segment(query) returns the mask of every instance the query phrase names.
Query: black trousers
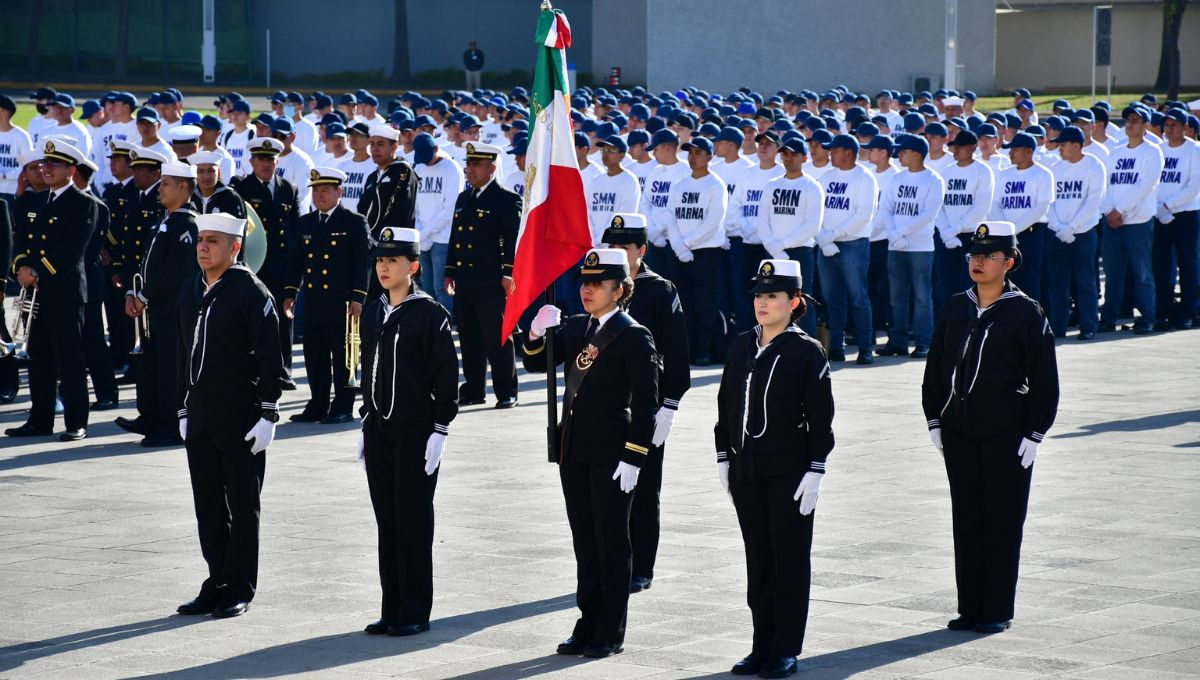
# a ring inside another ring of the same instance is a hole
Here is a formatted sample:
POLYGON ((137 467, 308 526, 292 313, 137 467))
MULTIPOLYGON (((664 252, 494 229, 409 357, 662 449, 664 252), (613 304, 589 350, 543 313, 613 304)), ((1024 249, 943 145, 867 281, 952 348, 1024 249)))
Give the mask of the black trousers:
POLYGON ((887 260, 888 256, 888 242, 885 238, 877 241, 870 241, 870 260, 868 270, 868 292, 871 302, 873 321, 873 329, 876 333, 891 328, 890 280, 888 274, 887 260))
POLYGON ((1017 455, 1022 436, 1015 433, 980 439, 968 437, 947 428, 942 428, 943 451, 951 493, 959 615, 978 622, 998 622, 1013 619, 1023 528, 1027 510, 1032 470, 1023 468, 1017 455))
POLYGON ((283 359, 285 379, 291 379, 293 333, 294 321, 282 312, 280 303, 284 298, 284 290, 285 284, 282 276, 260 276, 260 278, 267 287, 276 305, 280 331, 280 346, 283 359))
POLYGON ((517 396, 517 382, 515 362, 515 347, 510 337, 502 345, 499 338, 505 309, 506 295, 498 280, 495 284, 467 283, 457 286, 455 298, 455 315, 457 319, 464 382, 458 391, 461 399, 479 400, 485 398, 486 366, 491 365, 493 394, 499 400, 517 396))
MULTIPOLYGON (((125 288, 119 289, 111 286, 111 276, 116 271, 110 266, 105 268, 105 280, 103 305, 108 328, 110 352, 113 369, 118 369, 131 363, 129 353, 133 347, 135 335, 134 320, 125 314, 125 288)), ((130 282, 124 281, 126 286, 130 282)))
POLYGON ((220 443, 207 432, 188 436, 186 448, 202 554, 208 566, 209 576, 202 586, 200 596, 223 605, 252 600, 257 589, 260 511, 260 495, 265 473, 265 452, 250 454, 250 444, 242 441, 242 436, 223 438, 220 443))
POLYGON ((660 536, 660 496, 664 455, 664 446, 652 446, 646 459, 641 467, 631 506, 629 528, 632 550, 632 576, 653 579, 656 559, 660 536))
POLYGON ((711 360, 723 359, 726 347, 725 321, 718 307, 719 274, 727 265, 724 261, 724 251, 719 248, 703 248, 692 251, 694 261, 678 264, 678 276, 675 280, 686 322, 691 360, 708 357, 711 360))
POLYGON ((148 425, 148 435, 160 437, 176 437, 178 432, 178 382, 181 376, 181 351, 178 307, 168 298, 153 301, 147 308, 150 330, 149 337, 142 339, 143 353, 138 360, 139 368, 136 375, 137 393, 136 401, 140 419, 148 425))
POLYGON ((89 408, 84 353, 80 351, 84 312, 82 303, 53 300, 38 300, 39 308, 29 330, 29 384, 31 400, 29 423, 38 428, 52 428, 55 420, 55 403, 61 382, 61 395, 64 411, 64 424, 67 429, 87 428, 89 408))
POLYGON ((103 314, 103 300, 89 300, 84 307, 84 319, 82 341, 86 367, 92 381, 93 390, 98 401, 117 401, 118 391, 110 350, 106 341, 103 314))
MULTIPOLYGON (((15 395, 19 388, 19 371, 18 362, 13 354, 0 359, 0 392, 9 392, 15 395)), ((3 315, 0 313, 0 340, 6 342, 13 342, 7 323, 3 323, 3 315)), ((19 346, 14 352, 20 350, 19 346)))
POLYGON ((798 502, 792 499, 806 469, 802 462, 787 456, 762 456, 755 459, 755 470, 751 479, 742 479, 737 475, 731 476, 730 488, 745 546, 747 565, 747 596, 754 628, 752 653, 759 655, 797 656, 802 650, 808 614, 811 579, 811 548, 815 513, 805 516, 800 514, 798 502))
POLYGON ((616 466, 578 464, 569 460, 560 464, 559 470, 577 565, 577 584, 576 601, 581 613, 572 635, 581 640, 622 644, 624 640, 632 567, 629 521, 633 495, 624 493, 612 476, 616 466))
POLYGON ((335 306, 316 304, 310 296, 302 323, 303 352, 311 397, 304 411, 324 416, 326 412, 335 415, 352 413, 355 389, 347 387, 350 373, 345 364, 345 305, 335 306), (330 390, 332 384, 334 396, 332 407, 330 401, 330 390))
POLYGON ((1036 223, 1026 230, 1018 234, 1018 246, 1022 255, 1022 266, 1010 275, 1010 280, 1028 296, 1040 302, 1043 300, 1042 291, 1042 263, 1047 231, 1047 223, 1036 223))
POLYGON ((371 500, 378 528, 379 571, 382 590, 381 618, 402 625, 429 623, 433 599, 432 551, 434 530, 434 495, 440 470, 431 475, 424 474, 424 451, 432 425, 398 435, 381 432, 369 424, 365 429, 364 457, 371 500))

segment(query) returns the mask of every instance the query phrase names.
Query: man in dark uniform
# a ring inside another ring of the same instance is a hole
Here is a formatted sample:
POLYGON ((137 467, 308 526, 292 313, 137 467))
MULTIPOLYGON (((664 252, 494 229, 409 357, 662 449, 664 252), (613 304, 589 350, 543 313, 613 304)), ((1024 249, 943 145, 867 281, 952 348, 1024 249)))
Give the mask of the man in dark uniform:
MULTIPOLYGON (((13 218, 12 247, 10 258, 3 261, 6 269, 13 263, 11 258, 24 251, 28 240, 33 236, 32 229, 37 220, 39 208, 45 203, 47 186, 41 172, 42 153, 39 147, 22 152, 17 160, 22 173, 18 181, 19 193, 12 201, 10 209, 13 218)), ((0 360, 0 403, 10 403, 15 400, 19 387, 19 370, 16 356, 11 355, 0 360)), ((7 326, 2 332, 6 342, 11 340, 7 326)))
POLYGON ((125 430, 144 435, 141 445, 145 447, 176 446, 181 443, 176 426, 180 335, 178 301, 181 289, 195 274, 196 213, 187 207, 195 185, 195 167, 173 161, 162 166, 159 199, 165 211, 162 221, 149 236, 149 242, 140 267, 141 290, 127 292, 125 314, 132 318, 141 316, 148 320, 137 377, 137 407, 139 415, 134 421, 118 417, 117 424, 125 430))
POLYGON ((303 288, 305 309, 302 321, 303 349, 311 396, 303 411, 290 417, 293 422, 345 423, 351 421, 356 387, 351 383, 351 367, 347 366, 346 352, 348 317, 359 320, 365 300, 369 271, 368 256, 369 238, 365 217, 341 206, 342 187, 347 175, 339 169, 322 167, 311 170, 310 181, 314 210, 300 218, 297 223, 298 241, 292 253, 283 303, 284 316, 292 316, 297 296, 303 288), (332 368, 334 399, 330 405, 330 378, 332 368))
POLYGON ((650 451, 642 465, 638 487, 633 499, 629 528, 633 554, 631 592, 639 592, 651 587, 660 535, 659 496, 661 488, 665 441, 669 435, 680 400, 690 387, 690 370, 685 318, 675 285, 646 267, 643 260, 647 248, 646 218, 639 214, 617 213, 601 238, 605 246, 625 250, 634 283, 633 295, 627 306, 628 315, 651 332, 658 355, 659 406, 650 451))
MULTIPOLYGON (((14 400, 19 379, 15 357, 10 355, 0 359, 0 403, 10 403, 14 400)), ((9 210, 9 200, 0 197, 0 261, 6 266, 11 263, 13 250, 13 234, 11 214, 9 210)), ((5 297, 5 286, 9 280, 5 277, 0 277, 0 342, 9 343, 13 341, 10 335, 8 326, 2 312, 2 307, 5 297)))
POLYGON ((459 195, 455 206, 443 283, 447 293, 455 296, 455 309, 458 325, 464 382, 459 391, 459 406, 484 404, 486 366, 491 365, 493 387, 498 409, 513 408, 517 403, 517 384, 515 364, 515 348, 510 338, 500 339, 506 299, 512 287, 513 260, 521 216, 522 198, 494 181, 496 162, 502 150, 493 145, 471 142, 466 144, 466 179, 469 187, 459 195))
POLYGON ((244 614, 257 588, 260 498, 265 469, 265 450, 274 438, 283 371, 277 315, 272 296, 266 286, 235 260, 246 221, 227 214, 206 214, 194 218, 199 232, 196 257, 202 272, 185 283, 180 298, 179 322, 183 329, 186 373, 180 384, 179 434, 185 439, 201 548, 209 573, 197 597, 176 609, 183 615, 211 614, 220 619, 244 614))
POLYGON ((103 199, 109 210, 110 217, 109 228, 101 254, 105 270, 104 310, 108 325, 110 355, 114 369, 121 369, 129 365, 129 352, 134 347, 135 323, 124 314, 124 287, 118 255, 130 211, 139 198, 139 191, 134 179, 130 156, 133 145, 127 141, 112 139, 109 144, 109 169, 115 181, 105 189, 103 199))
MULTIPOLYGON (((287 280, 287 269, 291 251, 295 246, 295 232, 298 215, 298 195, 294 186, 286 180, 276 176, 277 156, 283 151, 283 142, 270 137, 258 137, 248 144, 252 173, 235 180, 232 185, 234 190, 250 204, 262 221, 267 236, 268 250, 264 263, 258 272, 258 277, 267 287, 274 299, 284 299, 287 280)), ((283 390, 296 390, 296 384, 291 378, 293 320, 285 315, 276 315, 280 324, 279 337, 284 369, 283 390)))
POLYGON ((199 214, 222 213, 229 214, 242 219, 246 217, 244 203, 240 195, 223 181, 220 171, 222 156, 219 152, 201 151, 186 158, 186 162, 195 167, 197 176, 196 189, 190 200, 192 209, 199 214))
POLYGON ((418 185, 417 177, 408 162, 396 158, 399 131, 386 125, 371 125, 369 129, 369 154, 378 168, 367 177, 357 211, 366 217, 372 238, 377 240, 383 227, 387 226, 407 228, 413 227, 415 218, 415 204, 418 185))
POLYGON ((167 157, 159 152, 132 146, 128 151, 133 175, 133 184, 138 192, 127 207, 124 223, 119 234, 115 234, 116 243, 112 249, 113 267, 118 269, 120 278, 115 284, 120 284, 126 295, 130 292, 133 275, 140 271, 143 257, 151 236, 163 219, 163 207, 159 200, 159 189, 162 165, 168 161, 167 157))
POLYGON ((5 431, 10 436, 51 435, 55 416, 56 388, 60 382, 66 429, 59 441, 75 441, 87 437, 88 409, 86 373, 81 345, 86 284, 84 268, 84 253, 95 227, 96 211, 92 201, 72 183, 75 168, 84 158, 83 152, 64 142, 46 139, 43 148, 42 175, 49 189, 25 240, 23 249, 15 255, 12 270, 22 288, 37 288, 37 311, 30 325, 29 334, 31 409, 27 423, 5 431))
MULTIPOLYGON (((620 310, 619 304, 628 300, 632 287, 626 253, 615 249, 590 250, 580 270, 581 298, 587 314, 569 317, 561 331, 554 334, 554 357, 566 364, 566 381, 557 460, 577 565, 577 604, 581 612, 571 636, 557 647, 558 654, 603 658, 623 651, 632 564, 629 528, 630 508, 640 469, 649 453, 658 401, 656 352, 650 332, 620 310)), ((547 304, 534 317, 524 349, 524 366, 531 372, 546 372, 545 332, 559 323, 561 311, 547 304)))
POLYGON ((105 293, 109 287, 101 254, 110 226, 110 211, 105 203, 92 194, 90 183, 98 167, 86 157, 77 167, 72 181, 93 203, 97 212, 96 225, 85 252, 85 272, 87 283, 87 297, 85 305, 82 342, 86 368, 91 378, 97 401, 91 405, 91 410, 111 410, 117 407, 118 389, 109 349, 105 336, 103 310, 105 293))

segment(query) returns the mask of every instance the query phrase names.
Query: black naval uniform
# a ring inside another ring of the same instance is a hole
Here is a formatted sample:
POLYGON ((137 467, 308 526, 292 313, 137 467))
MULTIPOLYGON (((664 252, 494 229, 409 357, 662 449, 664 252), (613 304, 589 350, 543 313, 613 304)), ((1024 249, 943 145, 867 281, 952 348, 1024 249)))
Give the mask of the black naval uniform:
POLYGON ((383 169, 377 169, 368 176, 364 184, 362 196, 357 206, 359 213, 365 216, 373 239, 378 239, 381 231, 384 227, 412 228, 415 220, 415 204, 418 186, 417 176, 407 161, 396 160, 383 169))
MULTIPOLYGON (((6 265, 12 262, 13 248, 13 224, 10 202, 0 197, 0 261, 6 265)), ((15 398, 19 383, 19 375, 15 356, 11 355, 0 359, 0 394, 5 402, 11 401, 10 397, 15 398)), ((0 341, 6 342, 12 342, 8 326, 0 313, 0 341)), ((7 277, 1 277, 0 286, 4 286, 8 281, 7 277)), ((4 292, 5 288, 0 288, 0 293, 4 292)))
POLYGON ((463 383, 459 390, 460 401, 482 403, 485 395, 486 367, 491 366, 493 391, 497 401, 516 398, 518 388, 515 364, 515 348, 510 337, 501 343, 500 336, 507 295, 501 284, 502 277, 511 276, 522 207, 521 197, 503 187, 494 179, 480 190, 468 188, 459 195, 456 202, 444 275, 455 282, 455 310, 462 356, 463 383))
MULTIPOLYGON (((88 190, 83 192, 92 202, 97 213, 96 226, 85 252, 85 272, 87 283, 87 300, 85 306, 82 343, 86 367, 92 381, 97 403, 111 402, 115 405, 118 398, 118 391, 110 349, 105 338, 104 309, 107 291, 112 288, 101 254, 110 231, 111 214, 107 205, 88 190)), ((122 312, 121 318, 128 319, 122 312)))
POLYGON ((362 407, 365 469, 378 530, 380 579, 382 588, 381 623, 397 626, 425 626, 429 621, 433 598, 432 553, 434 526, 434 495, 440 469, 426 476, 424 454, 431 433, 447 434, 450 422, 455 418, 458 364, 447 311, 429 295, 416 291, 392 309, 385 293, 368 305, 362 317, 363 362, 362 407))
MULTIPOLYGON (((660 359, 659 386, 660 408, 677 410, 681 399, 690 387, 690 370, 685 318, 674 284, 650 270, 643 263, 634 281, 634 292, 627 311, 638 322, 650 331, 660 359)), ((653 579, 660 532, 659 502, 665 445, 652 446, 640 474, 632 505, 630 524, 630 534, 633 553, 633 578, 653 579)))
POLYGON ((124 222, 115 238, 119 243, 113 247, 112 254, 114 268, 119 269, 126 293, 131 289, 133 275, 141 271, 141 264, 150 239, 163 220, 165 210, 159 201, 159 189, 160 181, 156 181, 153 186, 144 191, 135 189, 127 208, 124 222))
MULTIPOLYGON (((269 187, 252 173, 234 180, 232 188, 250 204, 262 221, 267 238, 268 250, 264 263, 256 275, 267 287, 274 299, 281 300, 285 297, 289 261, 295 244, 296 224, 299 215, 297 191, 289 181, 279 177, 272 177, 269 187)), ((277 318, 280 325, 279 339, 286 379, 290 378, 292 363, 292 350, 293 320, 280 313, 277 318)))
POLYGON ((182 356, 180 352, 179 298, 181 290, 194 279, 198 268, 196 253, 197 229, 194 212, 186 207, 165 214, 163 221, 151 235, 141 269, 143 281, 141 299, 146 305, 150 331, 142 342, 143 353, 137 373, 137 407, 142 428, 149 438, 160 440, 177 440, 178 384, 182 356))
POLYGON ((802 651, 808 612, 811 575, 811 546, 815 513, 801 515, 793 495, 807 472, 824 473, 826 460, 835 443, 832 428, 834 408, 828 362, 819 342, 791 324, 764 348, 758 349, 761 326, 737 336, 730 344, 718 394, 718 420, 714 433, 719 462, 729 462, 729 486, 745 545, 747 565, 747 596, 754 628, 752 656, 764 658, 795 657, 802 651))
POLYGON ((305 415, 316 417, 350 415, 354 401, 354 389, 350 387, 350 372, 347 368, 345 352, 348 303, 364 304, 370 267, 367 256, 369 241, 366 221, 363 216, 339 204, 327 214, 315 210, 299 218, 297 223, 298 241, 292 253, 284 299, 295 299, 303 289, 304 311, 302 321, 303 350, 311 397, 304 410, 305 415), (330 380, 331 370, 335 398, 330 405, 330 380))
MULTIPOLYGON (((575 643, 613 644, 619 649, 624 641, 632 565, 629 520, 633 494, 623 492, 613 475, 620 461, 641 468, 649 454, 658 404, 658 361, 652 333, 623 311, 617 311, 596 331, 590 315, 572 315, 553 333, 555 361, 564 363, 567 386, 564 396, 560 429, 559 470, 577 565, 577 605, 581 612, 571 636, 575 643)), ((530 372, 547 372, 545 338, 525 341, 523 362, 530 372)))
POLYGON ((1039 304, 1007 281, 1005 292, 990 306, 980 311, 975 287, 950 298, 935 332, 924 374, 922 402, 930 430, 940 428, 951 493, 959 615, 976 624, 1006 622, 1013 618, 1021 543, 1033 468, 1023 468, 1018 451, 1023 437, 1040 443, 1056 418, 1059 389, 1053 334, 1039 304))
POLYGON ((122 182, 110 185, 104 192, 104 202, 108 206, 110 217, 109 229, 104 246, 108 250, 110 264, 105 266, 104 310, 108 325, 110 353, 114 369, 129 365, 129 353, 133 348, 135 340, 134 320, 126 315, 124 310, 125 292, 131 282, 124 274, 121 258, 123 238, 125 234, 129 212, 138 201, 139 193, 131 177, 122 182), (111 282, 114 274, 121 276, 123 288, 114 287, 111 282))
MULTIPOLYGON (((246 218, 245 202, 236 191, 219 180, 211 197, 205 198, 197 187, 191 198, 190 202, 192 210, 200 214, 225 213, 242 219, 246 218)), ((236 258, 237 263, 245 263, 245 248, 238 251, 236 258)), ((245 231, 243 237, 243 247, 245 244, 245 231)))
POLYGON ((87 292, 84 255, 95 228, 96 210, 91 198, 71 183, 59 192, 50 191, 41 194, 42 202, 28 231, 21 250, 15 254, 12 269, 14 274, 22 267, 30 267, 37 275, 37 296, 38 310, 29 329, 29 377, 31 404, 28 424, 33 429, 49 433, 54 424, 56 392, 60 382, 66 430, 87 428, 89 408, 85 362, 81 349, 84 308, 87 292))
POLYGON ((265 451, 254 454, 244 436, 264 415, 277 418, 283 371, 277 314, 270 292, 247 268, 235 264, 210 288, 202 272, 187 281, 180 296, 179 320, 183 333, 181 351, 186 354, 178 398, 183 405, 178 416, 187 419, 186 447, 202 553, 210 571, 197 600, 211 607, 252 600, 257 587, 260 498, 265 469, 265 451))

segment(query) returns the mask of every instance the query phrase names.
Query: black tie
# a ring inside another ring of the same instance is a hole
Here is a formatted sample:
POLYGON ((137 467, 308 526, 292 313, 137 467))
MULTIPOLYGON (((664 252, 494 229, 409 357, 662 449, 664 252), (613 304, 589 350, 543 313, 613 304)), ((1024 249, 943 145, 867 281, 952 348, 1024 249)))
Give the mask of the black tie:
POLYGON ((584 337, 584 344, 590 343, 599 328, 600 322, 597 317, 590 318, 588 327, 584 337))
POLYGON ((320 225, 324 226, 327 222, 328 218, 328 215, 324 213, 320 213, 320 220, 319 218, 320 225))

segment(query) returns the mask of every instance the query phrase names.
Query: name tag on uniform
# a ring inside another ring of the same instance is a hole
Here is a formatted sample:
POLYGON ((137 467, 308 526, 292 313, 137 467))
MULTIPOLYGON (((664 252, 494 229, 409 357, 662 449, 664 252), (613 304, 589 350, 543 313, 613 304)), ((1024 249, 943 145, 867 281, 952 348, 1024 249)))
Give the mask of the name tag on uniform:
POLYGON ((165 224, 160 224, 158 230, 160 233, 164 233, 168 231, 167 225, 164 223, 165 224))
POLYGON ((385 176, 380 180, 379 184, 390 182, 391 178, 387 176, 385 176))

